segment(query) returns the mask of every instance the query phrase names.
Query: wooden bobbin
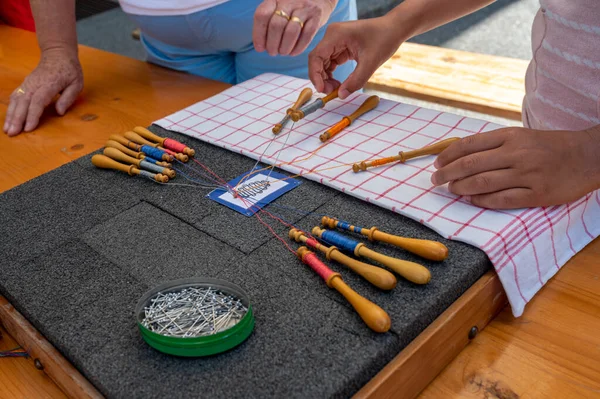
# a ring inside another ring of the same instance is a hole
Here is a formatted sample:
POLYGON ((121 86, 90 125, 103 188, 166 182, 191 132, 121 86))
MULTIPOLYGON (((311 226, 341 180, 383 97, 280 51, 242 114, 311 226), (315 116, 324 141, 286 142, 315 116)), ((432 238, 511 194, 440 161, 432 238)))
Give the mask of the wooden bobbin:
POLYGON ((97 154, 92 157, 92 162, 96 167, 106 169, 111 169, 121 171, 126 173, 131 176, 138 175, 150 175, 154 179, 159 182, 163 183, 167 183, 169 180, 168 176, 160 174, 153 174, 155 175, 145 173, 133 165, 126 165, 118 162, 104 155, 97 154))
POLYGON ((351 305, 369 328, 376 332, 383 333, 388 331, 391 326, 391 321, 389 315, 379 306, 363 297, 350 288, 342 279, 340 274, 332 272, 329 268, 318 259, 315 254, 303 246, 297 249, 297 254, 300 259, 323 277, 329 287, 338 291, 351 305))
POLYGON ((122 152, 115 148, 110 147, 106 147, 103 152, 103 154, 112 159, 126 164, 130 164, 140 168, 140 164, 142 161, 142 159, 134 158, 122 152))
MULTIPOLYGON (((406 279, 416 284, 428 284, 431 278, 431 274, 429 270, 420 264, 391 257, 378 253, 366 247, 364 243, 359 242, 354 249, 354 255, 358 257, 364 257, 375 261, 385 266, 402 276, 406 279)), ((313 227, 312 234, 321 238, 322 234, 327 231, 319 228, 320 227, 313 227)))
POLYGON ((319 109, 324 107, 328 102, 338 97, 338 88, 337 88, 329 94, 322 98, 320 98, 296 111, 293 111, 290 115, 292 121, 297 122, 302 119, 307 115, 319 109))
POLYGON ((341 252, 334 246, 327 247, 314 239, 309 238, 301 231, 294 228, 289 231, 289 237, 297 242, 301 242, 312 248, 320 251, 326 255, 327 260, 333 260, 346 266, 358 274, 377 287, 383 290, 391 290, 396 286, 397 280, 393 274, 381 268, 358 261, 347 256, 341 252))
POLYGON ((108 140, 105 147, 109 147, 114 148, 132 157, 139 159, 142 159, 146 157, 143 153, 135 151, 126 147, 118 142, 113 140, 108 140))
POLYGON ((157 165, 152 164, 148 162, 144 159, 139 159, 131 157, 114 148, 108 147, 104 149, 103 153, 107 156, 114 160, 128 164, 134 164, 137 168, 160 173, 167 176, 172 179, 176 177, 176 174, 174 170, 167 168, 163 168, 157 165))
POLYGON ((168 149, 167 148, 157 147, 158 148, 166 152, 174 157, 181 162, 183 162, 185 163, 189 161, 189 157, 185 154, 176 152, 168 149))
POLYGON ((147 140, 142 137, 136 133, 131 131, 129 131, 124 134, 125 138, 130 140, 141 145, 148 145, 154 147, 163 151, 173 156, 177 159, 182 162, 188 162, 189 158, 187 155, 180 153, 161 147, 158 143, 154 143, 147 140))
POLYGON ((306 88, 301 91, 295 103, 287 110, 284 118, 277 124, 273 127, 272 132, 277 135, 290 118, 291 114, 296 111, 307 102, 309 101, 312 96, 312 91, 310 88, 306 88))
MULTIPOLYGON (((157 143, 161 146, 165 148, 165 142, 168 140, 153 133, 149 130, 143 127, 137 125, 132 131, 136 133, 147 140, 157 143)), ((183 150, 183 154, 193 157, 196 151, 186 146, 183 150)), ((182 144, 177 142, 175 143, 182 144)))
POLYGON ((362 103, 360 107, 351 114, 342 118, 343 119, 331 127, 324 133, 319 137, 321 142, 324 142, 336 135, 344 129, 349 126, 359 117, 375 108, 379 103, 379 97, 374 95, 369 97, 362 103))
POLYGON ((114 134, 109 137, 109 139, 117 142, 121 144, 126 147, 138 152, 141 151, 141 145, 128 139, 124 137, 119 135, 114 134))
POLYGON ((408 238, 390 234, 379 230, 374 226, 369 229, 354 226, 347 223, 343 223, 333 218, 323 216, 321 221, 322 225, 331 229, 336 228, 348 231, 356 232, 368 237, 370 241, 379 241, 394 245, 429 260, 441 261, 447 258, 449 252, 447 247, 443 244, 439 242, 429 240, 408 238))
POLYGON ((152 142, 148 140, 145 139, 138 134, 132 131, 128 131, 124 133, 124 137, 129 140, 141 145, 148 145, 154 147, 158 147, 161 145, 158 143, 152 142))
POLYGON ((379 166, 393 162, 398 162, 403 163, 410 159, 427 155, 439 154, 453 143, 461 139, 456 137, 446 139, 425 147, 418 149, 405 152, 400 151, 398 155, 377 160, 368 161, 364 161, 354 164, 352 168, 355 173, 366 170, 371 167, 379 166))

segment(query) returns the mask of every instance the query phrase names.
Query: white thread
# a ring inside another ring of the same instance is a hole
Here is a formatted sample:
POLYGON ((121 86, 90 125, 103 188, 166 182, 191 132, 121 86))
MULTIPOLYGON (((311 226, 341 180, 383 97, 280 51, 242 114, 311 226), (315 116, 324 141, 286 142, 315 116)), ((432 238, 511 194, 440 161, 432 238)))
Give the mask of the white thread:
POLYGON ((278 161, 280 153, 285 149, 287 142, 292 133, 295 122, 293 122, 291 127, 282 146, 278 152, 277 151, 277 156, 275 161, 273 165, 272 164, 271 169, 268 174, 266 180, 268 185, 268 181, 270 176, 278 161))

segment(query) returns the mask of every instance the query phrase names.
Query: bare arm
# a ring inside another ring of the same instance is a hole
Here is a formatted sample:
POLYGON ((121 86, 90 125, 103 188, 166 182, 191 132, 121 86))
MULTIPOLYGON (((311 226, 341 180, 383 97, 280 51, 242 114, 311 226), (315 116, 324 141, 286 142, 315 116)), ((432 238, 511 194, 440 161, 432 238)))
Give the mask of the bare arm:
POLYGON ((453 21, 476 11, 494 2, 496 0, 406 0, 389 12, 385 17, 392 19, 399 25, 403 25, 402 27, 398 26, 401 31, 401 37, 406 36, 407 29, 409 34, 409 38, 416 36, 453 21))
POLYGON ((382 65, 398 48, 406 40, 473 12, 493 2, 495 0, 406 0, 382 17, 334 24, 330 25, 324 38, 309 56, 309 77, 319 92, 330 92, 339 85, 339 97, 343 99, 363 86, 378 67, 382 65), (337 66, 350 60, 358 61, 356 69, 343 83, 335 81, 332 74, 337 66))
POLYGON ((37 36, 39 45, 42 52, 55 50, 58 49, 68 51, 72 54, 77 54, 76 20, 75 13, 75 0, 30 0, 32 12, 35 22, 37 36))

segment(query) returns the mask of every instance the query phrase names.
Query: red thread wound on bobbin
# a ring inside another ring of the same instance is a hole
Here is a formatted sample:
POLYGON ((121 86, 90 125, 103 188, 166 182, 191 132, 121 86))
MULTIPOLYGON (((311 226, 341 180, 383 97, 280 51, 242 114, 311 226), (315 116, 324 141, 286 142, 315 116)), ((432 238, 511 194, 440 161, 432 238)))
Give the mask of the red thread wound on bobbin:
POLYGON ((303 256, 303 262, 308 265, 326 282, 328 281, 331 276, 335 274, 332 270, 327 267, 324 263, 319 260, 317 256, 313 253, 308 253, 303 256))
POLYGON ((175 140, 168 138, 167 137, 164 141, 164 147, 165 147, 177 152, 182 153, 186 147, 185 145, 175 140))
POLYGON ((313 248, 318 249, 319 243, 316 239, 312 238, 307 238, 306 242, 305 242, 309 247, 313 248))

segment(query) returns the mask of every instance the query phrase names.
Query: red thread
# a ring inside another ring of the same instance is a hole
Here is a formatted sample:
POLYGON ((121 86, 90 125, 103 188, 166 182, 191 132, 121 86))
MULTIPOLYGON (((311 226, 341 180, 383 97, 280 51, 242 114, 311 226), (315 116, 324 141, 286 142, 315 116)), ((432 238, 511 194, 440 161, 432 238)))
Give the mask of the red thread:
POLYGON ((319 242, 315 239, 311 237, 312 238, 307 238, 306 243, 309 247, 316 249, 320 246, 319 242))
POLYGON ((309 266, 326 282, 332 277, 335 273, 330 269, 322 262, 319 259, 314 253, 307 253, 302 257, 303 262, 309 266))
POLYGON ((163 146, 168 149, 181 153, 185 152, 184 151, 187 147, 183 144, 175 140, 168 138, 166 138, 163 143, 163 146))

